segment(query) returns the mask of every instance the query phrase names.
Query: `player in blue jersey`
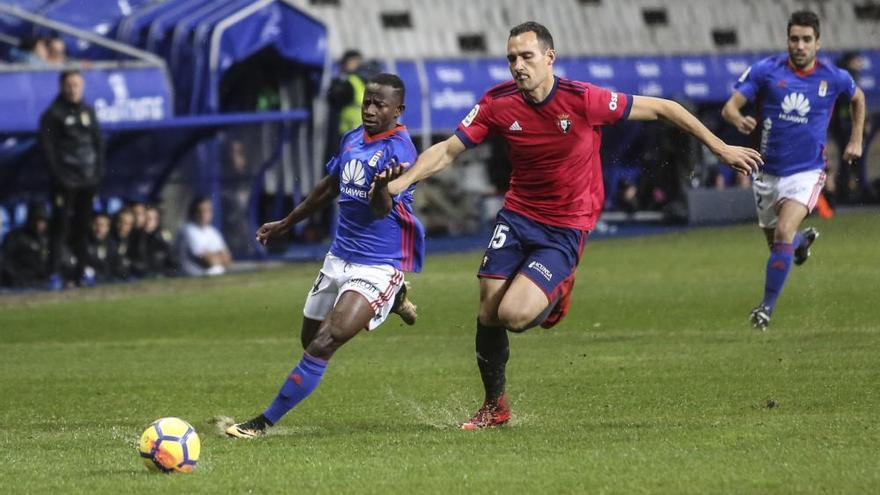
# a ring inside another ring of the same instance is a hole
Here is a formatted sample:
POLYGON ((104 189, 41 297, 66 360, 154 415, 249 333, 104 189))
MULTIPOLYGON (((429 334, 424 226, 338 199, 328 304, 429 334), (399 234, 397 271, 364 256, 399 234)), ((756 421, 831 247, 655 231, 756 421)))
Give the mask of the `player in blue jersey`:
POLYGON ((760 126, 760 151, 764 161, 763 170, 756 175, 753 186, 758 214, 759 225, 764 231, 771 251, 766 267, 764 298, 750 313, 750 321, 755 328, 765 331, 793 262, 799 266, 810 256, 810 246, 818 236, 818 231, 812 227, 798 233, 799 226, 814 207, 825 181, 825 147, 828 124, 838 95, 845 95, 851 100, 852 132, 843 156, 846 161, 857 160, 862 154, 862 140, 865 112, 865 96, 845 70, 817 60, 816 54, 820 47, 819 18, 814 12, 799 11, 792 14, 788 23, 788 53, 763 59, 745 71, 734 87, 735 91, 722 110, 722 116, 744 134, 750 134, 760 126), (749 101, 757 101, 759 119, 741 114, 742 107, 749 101))
POLYGON ((420 272, 424 253, 424 229, 412 210, 414 186, 393 197, 387 194, 377 194, 368 199, 370 188, 386 188, 388 181, 400 175, 400 163, 413 163, 416 158, 416 150, 406 128, 397 121, 404 109, 404 86, 399 77, 391 74, 381 74, 368 81, 362 104, 363 125, 345 134, 341 141, 337 155, 327 164, 327 175, 304 200, 284 219, 262 225, 255 236, 264 245, 269 238, 284 235, 294 225, 339 198, 339 221, 334 241, 305 303, 301 338, 305 353, 299 363, 290 373, 274 399, 264 412, 251 420, 229 426, 226 430, 227 435, 237 438, 251 438, 260 436, 307 396, 318 386, 329 360, 335 351, 361 331, 376 329, 394 310, 410 325, 416 318, 415 306, 407 299, 403 272, 420 272))

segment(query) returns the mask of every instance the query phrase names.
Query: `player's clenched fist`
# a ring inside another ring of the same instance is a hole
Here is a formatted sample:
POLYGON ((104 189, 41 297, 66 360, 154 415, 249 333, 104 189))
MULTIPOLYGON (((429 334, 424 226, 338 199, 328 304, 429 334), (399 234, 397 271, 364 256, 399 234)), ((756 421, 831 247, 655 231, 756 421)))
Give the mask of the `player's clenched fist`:
POLYGON ((736 125, 737 130, 743 134, 747 135, 751 134, 757 125, 755 118, 748 116, 743 116, 743 118, 739 119, 736 125))
POLYGON ((265 246, 269 238, 278 236, 286 232, 287 228, 283 220, 264 223, 256 232, 256 240, 265 246))

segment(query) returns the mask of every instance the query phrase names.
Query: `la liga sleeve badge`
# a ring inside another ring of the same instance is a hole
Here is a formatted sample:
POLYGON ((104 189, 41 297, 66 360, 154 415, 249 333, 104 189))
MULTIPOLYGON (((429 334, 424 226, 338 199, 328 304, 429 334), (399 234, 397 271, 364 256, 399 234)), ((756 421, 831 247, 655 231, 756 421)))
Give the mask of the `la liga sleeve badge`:
POLYGON ((473 121, 479 113, 480 105, 476 104, 472 109, 462 121, 462 125, 467 128, 473 121))

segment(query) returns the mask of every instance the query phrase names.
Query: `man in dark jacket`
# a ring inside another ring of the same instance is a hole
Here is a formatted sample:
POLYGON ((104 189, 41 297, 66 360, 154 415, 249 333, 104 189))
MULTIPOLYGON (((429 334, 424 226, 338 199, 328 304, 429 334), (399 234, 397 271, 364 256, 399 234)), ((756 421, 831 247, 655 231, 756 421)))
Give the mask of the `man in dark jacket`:
POLYGON ((0 284, 8 286, 22 288, 42 286, 45 282, 48 274, 49 248, 48 231, 48 214, 46 208, 41 204, 33 204, 29 206, 27 219, 25 225, 8 233, 2 244, 2 256, 4 263, 0 271, 0 284))
POLYGON ((65 244, 69 245, 75 255, 81 260, 85 253, 85 244, 90 228, 93 198, 104 173, 103 143, 94 109, 83 101, 84 79, 78 70, 63 71, 59 78, 60 88, 58 96, 42 115, 40 122, 40 143, 51 181, 51 195, 54 209, 50 229, 51 274, 49 287, 59 290, 63 285, 61 274, 65 244))

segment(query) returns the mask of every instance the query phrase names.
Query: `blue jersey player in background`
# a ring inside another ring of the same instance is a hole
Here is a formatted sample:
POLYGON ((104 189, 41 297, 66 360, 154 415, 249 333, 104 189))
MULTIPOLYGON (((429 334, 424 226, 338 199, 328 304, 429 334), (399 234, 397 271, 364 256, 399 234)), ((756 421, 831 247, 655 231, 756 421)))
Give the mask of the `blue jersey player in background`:
POLYGON ((251 420, 229 426, 226 430, 227 435, 237 438, 251 438, 260 436, 313 391, 317 387, 333 353, 363 329, 374 330, 394 311, 407 323, 414 324, 416 317, 415 307, 407 298, 403 272, 420 272, 424 253, 424 229, 412 210, 414 186, 392 198, 389 194, 376 194, 371 201, 367 196, 371 188, 383 187, 402 172, 399 163, 415 163, 416 151, 406 128, 397 121, 404 109, 404 85, 398 76, 380 73, 368 82, 362 104, 363 125, 343 135, 337 155, 327 164, 327 175, 304 200, 284 219, 264 224, 256 233, 257 240, 265 244, 269 238, 284 235, 297 223, 339 198, 339 221, 334 241, 305 303, 301 338, 305 354, 290 373, 274 399, 264 412, 251 420))
POLYGON ((843 156, 845 161, 857 160, 862 154, 862 139, 865 114, 865 97, 848 72, 815 58, 820 45, 819 17, 809 10, 792 13, 788 23, 788 53, 763 59, 746 70, 734 87, 735 91, 722 110, 723 117, 745 135, 760 127, 760 151, 764 161, 763 170, 756 176, 753 184, 760 227, 764 230, 771 251, 766 267, 764 299, 750 314, 750 321, 755 328, 765 331, 792 264, 803 264, 810 255, 810 247, 819 234, 813 227, 797 232, 801 223, 813 209, 825 182, 825 146, 828 126, 836 99, 842 94, 849 98, 852 118, 852 132, 843 156), (751 100, 757 103, 759 119, 741 114, 742 107, 751 100))

